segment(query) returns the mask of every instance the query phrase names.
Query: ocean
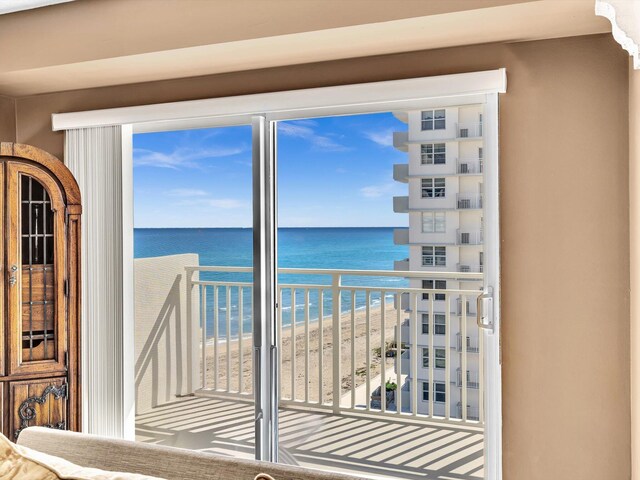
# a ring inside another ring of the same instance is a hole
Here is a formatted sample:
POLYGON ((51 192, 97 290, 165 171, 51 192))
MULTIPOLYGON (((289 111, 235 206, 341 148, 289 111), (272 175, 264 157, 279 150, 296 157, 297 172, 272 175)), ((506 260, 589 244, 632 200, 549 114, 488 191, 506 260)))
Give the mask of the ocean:
MULTIPOLYGON (((278 233, 278 258, 279 268, 332 269, 349 270, 393 270, 393 261, 408 257, 407 245, 393 245, 393 228, 381 227, 364 228, 279 228, 278 233)), ((147 228, 134 230, 134 258, 143 258, 188 253, 197 253, 202 266, 235 266, 250 267, 252 263, 252 230, 239 228, 147 228)), ((230 316, 230 333, 232 337, 238 335, 239 299, 238 288, 230 288, 230 305, 226 304, 226 287, 219 287, 217 306, 214 303, 212 288, 207 291, 207 331, 213 333, 214 312, 217 308, 219 335, 226 335, 226 315, 230 316)), ((407 280, 399 277, 349 276, 342 279, 342 285, 388 288, 402 288, 408 286, 407 280)), ((290 325, 295 312, 296 324, 304 320, 304 292, 299 289, 296 294, 294 310, 291 289, 283 289, 281 307, 284 326, 290 325)), ((326 275, 310 275, 289 274, 278 276, 281 284, 302 284, 331 285, 331 277, 326 275)), ((252 282, 252 275, 245 273, 230 273, 200 272, 200 279, 224 282, 252 282)), ((242 299, 243 333, 251 332, 251 296, 246 289, 242 299)), ((310 289, 309 294, 309 315, 311 320, 317 320, 320 314, 318 289, 310 289)), ((322 303, 323 318, 332 311, 331 290, 325 290, 322 303)), ((346 291, 341 297, 342 312, 351 310, 351 297, 346 291)), ((355 309, 365 308, 365 293, 361 291, 356 294, 355 309)), ((380 305, 381 293, 372 293, 370 306, 380 305)), ((389 300, 393 295, 387 294, 389 300)))

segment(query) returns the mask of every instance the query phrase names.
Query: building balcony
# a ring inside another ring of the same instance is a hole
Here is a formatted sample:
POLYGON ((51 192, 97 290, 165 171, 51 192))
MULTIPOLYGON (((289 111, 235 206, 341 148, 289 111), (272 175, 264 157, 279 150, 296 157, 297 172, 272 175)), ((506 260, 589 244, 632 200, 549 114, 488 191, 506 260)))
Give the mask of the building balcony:
POLYGON ((460 175, 477 175, 482 174, 483 170, 483 160, 478 158, 472 159, 458 159, 456 162, 456 173, 460 175))
MULTIPOLYGON (((479 408, 474 406, 468 405, 467 404, 466 413, 466 418, 469 420, 479 420, 479 408)), ((457 407, 458 415, 461 419, 462 417, 462 406, 461 402, 458 402, 457 407)))
POLYGON ((407 147, 408 139, 408 131, 400 131, 398 132, 393 132, 393 146, 397 149, 404 152, 408 152, 408 145, 407 147))
POLYGON ((483 195, 481 194, 458 193, 456 196, 456 209, 479 209, 483 208, 483 195))
POLYGON ((396 213, 409 213, 409 196, 393 196, 393 211, 396 213))
POLYGON ((463 273, 483 273, 483 265, 481 265, 475 264, 477 265, 470 264, 458 263, 456 266, 456 271, 463 273))
MULTIPOLYGON (((466 313, 467 317, 476 317, 476 304, 470 300, 466 300, 466 313)), ((459 297, 456 301, 456 307, 455 312, 457 316, 462 316, 464 312, 463 309, 463 302, 459 297)))
MULTIPOLYGON (((424 368, 418 344, 411 345, 402 338, 411 333, 425 343, 420 314, 416 307, 426 290, 409 286, 406 277, 423 278, 424 272, 279 269, 278 300, 279 384, 280 426, 284 428, 280 446, 300 465, 321 467, 328 460, 327 454, 300 446, 300 431, 310 444, 322 444, 324 440, 348 443, 354 432, 341 428, 337 438, 324 430, 303 428, 310 422, 319 425, 349 424, 356 415, 372 425, 363 429, 368 438, 380 422, 394 422, 393 432, 432 432, 435 427, 458 432, 473 427, 481 443, 482 423, 457 417, 456 403, 459 397, 450 394, 446 411, 443 405, 429 414, 428 403, 422 402, 420 378, 433 372, 424 368), (350 286, 347 277, 360 279, 398 278, 406 284, 363 282, 369 287, 350 286), (398 308, 404 296, 415 309, 410 312, 398 308), (314 276, 312 284, 299 279, 314 276), (355 328, 343 330, 352 321, 355 328), (384 388, 388 384, 396 384, 398 388, 384 388)), ((175 256, 176 270, 161 270, 168 260, 146 259, 141 264, 151 274, 156 261, 161 275, 137 275, 136 298, 142 300, 140 308, 148 309, 152 327, 156 325, 157 312, 166 311, 168 304, 173 313, 161 319, 168 326, 161 335, 153 328, 143 332, 136 323, 136 342, 145 346, 136 359, 136 398, 137 402, 136 425, 138 440, 205 450, 213 448, 231 454, 253 456, 253 439, 245 434, 253 427, 253 376, 252 307, 253 287, 250 267, 222 267, 192 266, 195 255, 175 256), (180 379, 180 390, 167 390, 167 385, 180 379), (178 321, 182 333, 179 341, 173 337, 178 321)), ((416 467, 406 472, 396 465, 398 457, 407 453, 373 438, 360 442, 361 453, 368 449, 377 457, 375 470, 389 464, 390 476, 416 474, 416 467)), ((366 460, 360 461, 354 457, 346 470, 367 479, 375 472, 366 460)), ((446 348, 445 358, 453 380, 459 356, 454 348, 446 348)), ((432 294, 469 295, 469 290, 427 290, 432 294)), ((450 449, 451 463, 459 469, 458 448, 452 444, 450 449)), ((443 344, 444 335, 425 340, 427 344, 443 344)), ((338 459, 346 455, 338 449, 334 453, 338 459)), ((483 457, 481 452, 472 460, 476 463, 483 457)))
POLYGON ((457 352, 463 352, 463 347, 466 347, 465 350, 468 353, 479 353, 479 348, 478 337, 474 337, 468 336, 466 338, 466 342, 461 341, 463 340, 461 333, 456 333, 456 348, 457 352))
POLYGON ((411 374, 411 362, 410 353, 411 352, 407 351, 401 355, 401 375, 405 375, 410 376, 411 374))
POLYGON ((456 137, 460 139, 461 138, 478 138, 482 137, 483 133, 483 123, 456 123, 456 137))
POLYGON ((397 245, 405 245, 409 244, 409 229, 407 228, 397 228, 399 229, 394 229, 393 236, 394 244, 397 245))
POLYGON ((408 183, 409 165, 405 163, 400 164, 393 164, 393 176, 394 180, 403 183, 408 183))
POLYGON ((462 375, 462 371, 459 367, 456 371, 456 378, 455 385, 461 388, 465 387, 471 389, 479 389, 480 385, 479 372, 467 370, 466 377, 462 375))
POLYGON ((409 258, 406 258, 406 259, 394 261, 394 271, 409 271, 409 258))
POLYGON ((457 229, 456 234, 456 245, 483 245, 483 236, 482 231, 472 231, 461 229, 457 229))

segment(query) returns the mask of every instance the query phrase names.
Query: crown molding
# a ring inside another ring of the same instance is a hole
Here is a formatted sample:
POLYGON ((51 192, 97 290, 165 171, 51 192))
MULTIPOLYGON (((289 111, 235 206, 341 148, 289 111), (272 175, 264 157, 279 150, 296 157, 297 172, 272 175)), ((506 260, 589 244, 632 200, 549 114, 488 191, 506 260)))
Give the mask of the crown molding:
POLYGON ((595 15, 604 17, 609 20, 612 26, 612 34, 615 40, 627 51, 633 59, 633 68, 640 71, 640 52, 639 48, 640 38, 640 2, 633 0, 595 0, 595 15))

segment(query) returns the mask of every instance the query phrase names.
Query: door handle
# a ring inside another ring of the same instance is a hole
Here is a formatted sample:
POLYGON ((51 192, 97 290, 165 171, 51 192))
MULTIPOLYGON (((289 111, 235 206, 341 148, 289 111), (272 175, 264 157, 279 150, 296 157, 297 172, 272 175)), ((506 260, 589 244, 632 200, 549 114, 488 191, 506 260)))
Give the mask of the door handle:
POLYGON ((487 291, 486 291, 477 297, 477 324, 479 328, 489 330, 493 332, 494 328, 493 313, 493 295, 492 288, 488 287, 487 291))

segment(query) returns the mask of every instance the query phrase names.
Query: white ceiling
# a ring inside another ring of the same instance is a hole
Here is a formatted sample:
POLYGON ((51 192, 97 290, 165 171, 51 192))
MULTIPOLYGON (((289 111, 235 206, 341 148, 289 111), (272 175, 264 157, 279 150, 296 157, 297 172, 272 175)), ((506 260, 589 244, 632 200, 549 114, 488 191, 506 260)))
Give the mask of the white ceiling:
POLYGON ((5 14, 42 7, 69 2, 75 0, 0 0, 0 15, 5 14))
MULTIPOLYGON (((158 39, 148 30, 159 26, 148 22, 148 6, 160 0, 100 0, 91 2, 76 1, 73 5, 15 16, 15 22, 8 16, 0 19, 0 44, 7 45, 0 68, 0 94, 17 97, 61 91, 189 77, 386 54, 496 42, 514 42, 611 32, 611 25, 607 20, 594 14, 593 0, 549 0, 505 1, 499 6, 336 27, 297 31, 267 31, 253 37, 199 39, 192 45, 175 46, 178 38, 173 38, 171 29, 164 29, 158 39), (105 17, 114 5, 139 5, 131 15, 132 31, 127 31, 125 18, 116 17, 107 24, 110 28, 98 35, 93 31, 101 26, 88 21, 100 13, 105 17), (83 15, 87 15, 87 21, 75 24, 83 15), (77 16, 70 15, 74 9, 79 11, 77 16), (158 40, 172 40, 158 45, 158 40)), ((248 33, 270 21, 255 17, 249 24, 255 29, 242 26, 242 18, 228 17, 225 21, 248 33)), ((186 34, 184 27, 198 21, 194 18, 177 26, 175 35, 183 38, 186 34)), ((13 0, 9 3, 53 4, 55 0, 13 0)), ((286 8, 288 0, 267 0, 286 8)), ((200 22, 208 28, 212 21, 206 18, 200 22)), ((0 0, 0 6, 7 8, 5 0, 0 0)))

